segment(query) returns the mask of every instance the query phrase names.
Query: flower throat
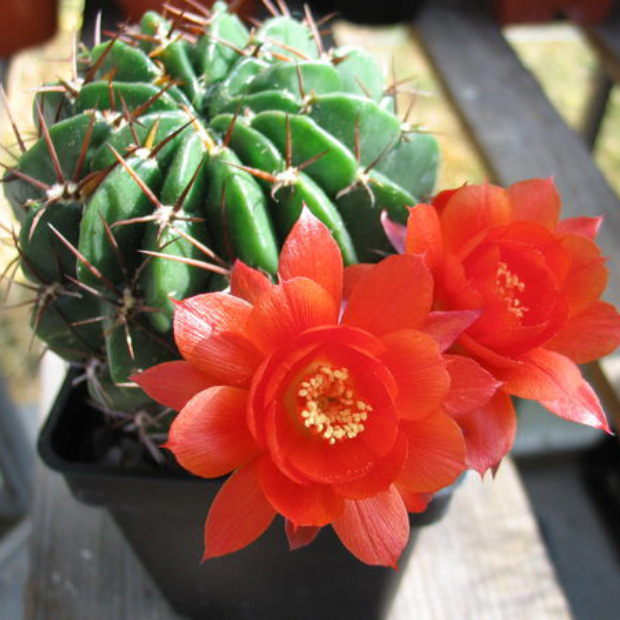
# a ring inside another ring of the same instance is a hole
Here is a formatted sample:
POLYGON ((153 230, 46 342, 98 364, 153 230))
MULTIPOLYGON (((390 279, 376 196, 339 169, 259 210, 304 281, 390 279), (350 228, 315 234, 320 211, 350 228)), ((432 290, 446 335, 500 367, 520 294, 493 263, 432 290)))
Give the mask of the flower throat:
POLYGON ((297 393, 300 415, 306 427, 311 430, 332 445, 344 440, 354 438, 365 430, 365 422, 368 416, 373 410, 372 406, 364 400, 356 399, 348 368, 334 368, 329 365, 320 365, 314 373, 308 376, 300 383, 297 393))

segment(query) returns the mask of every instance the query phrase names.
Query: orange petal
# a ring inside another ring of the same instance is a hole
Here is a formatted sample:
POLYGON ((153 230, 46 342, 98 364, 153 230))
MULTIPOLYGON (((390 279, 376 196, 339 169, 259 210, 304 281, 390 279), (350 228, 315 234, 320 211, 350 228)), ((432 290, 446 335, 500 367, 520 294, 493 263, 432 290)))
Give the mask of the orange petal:
POLYGON ((432 494, 415 493, 396 483, 396 486, 405 504, 407 511, 411 513, 419 513, 425 511, 433 496, 432 494))
POLYGON ((396 400, 396 407, 399 418, 411 420, 419 419, 438 409, 450 386, 450 377, 446 368, 446 363, 439 350, 437 342, 428 334, 415 330, 402 330, 387 334, 381 339, 387 348, 381 359, 387 365, 394 377, 398 386, 398 394, 396 400))
POLYGON ((609 427, 600 403, 591 388, 583 379, 577 366, 565 356, 543 349, 536 349, 519 357, 521 363, 517 366, 496 372, 497 377, 504 380, 503 389, 514 395, 539 401, 544 406, 557 416, 576 422, 609 431, 609 427))
POLYGON ((490 469, 495 469, 503 458, 512 448, 516 431, 516 413, 510 397, 505 393, 500 391, 489 401, 478 409, 453 414, 455 419, 462 431, 465 440, 468 466, 478 471, 481 475, 490 469))
POLYGON ((385 457, 376 461, 368 473, 361 478, 342 484, 335 486, 335 491, 340 495, 348 499, 363 499, 387 490, 397 477, 407 456, 408 444, 407 438, 404 433, 399 433, 395 442, 393 450, 385 457))
POLYGON ((397 481, 401 485, 413 492, 420 493, 432 493, 452 483, 465 470, 465 445, 461 431, 456 423, 449 416, 442 413, 437 413, 420 420, 403 422, 401 427, 407 434, 409 443, 408 450, 408 455, 397 481))
POLYGON ((444 190, 440 192, 433 198, 432 202, 432 206, 435 207, 439 214, 441 213, 450 199, 464 187, 468 184, 465 184, 458 188, 448 190, 444 190))
POLYGON ((357 264, 346 267, 344 273, 344 278, 343 295, 344 299, 348 299, 352 290, 356 287, 358 283, 374 266, 373 264, 357 264))
POLYGON ((453 417, 470 412, 487 404, 496 392, 501 383, 475 361, 468 357, 453 355, 446 355, 447 369, 451 379, 450 388, 443 405, 444 410, 453 417))
POLYGON ((335 494, 330 486, 316 484, 303 486, 296 483, 286 476, 275 466, 270 457, 261 459, 259 477, 262 490, 273 507, 288 520, 299 526, 323 526, 334 520, 341 513, 343 506, 343 500, 335 494))
POLYGON ((304 208, 297 222, 293 227, 284 244, 281 252, 278 272, 281 278, 286 280, 298 277, 303 277, 314 281, 325 289, 331 296, 338 308, 342 297, 343 273, 343 262, 340 250, 329 229, 306 208, 304 208))
POLYGON ((569 251, 572 261, 569 273, 566 278, 565 291, 569 304, 571 315, 577 314, 584 310, 591 304, 599 299, 606 287, 608 274, 605 264, 605 260, 602 256, 600 250, 595 243, 584 237, 573 235, 566 235, 561 241, 563 247, 569 251))
POLYGON ((378 336, 397 330, 417 328, 425 322, 431 307, 433 292, 433 284, 431 274, 421 258, 411 255, 389 256, 376 265, 361 279, 351 293, 342 321, 345 324, 362 329, 378 336))
POLYGON ((252 306, 240 298, 222 293, 207 293, 178 302, 174 315, 174 334, 177 345, 183 357, 199 370, 212 376, 223 384, 246 385, 261 360, 259 352, 246 336, 246 325, 252 306))
POLYGON ((542 348, 538 348, 520 356, 517 364, 508 368, 495 369, 494 373, 496 377, 504 382, 503 390, 518 397, 536 400, 547 400, 557 398, 568 389, 571 382, 578 383, 581 378, 580 370, 567 358, 557 353, 542 348))
POLYGON ((603 221, 603 216, 599 217, 580 217, 568 218, 560 221, 556 227, 555 232, 562 235, 569 234, 583 236, 593 241, 597 236, 603 221))
POLYGON ((232 270, 230 284, 231 290, 231 294, 241 298, 254 305, 260 297, 274 285, 267 275, 262 272, 247 265, 238 259, 235 262, 232 270))
POLYGON ((509 368, 520 364, 514 359, 500 354, 482 345, 472 338, 467 335, 462 335, 459 340, 459 345, 462 346, 486 367, 501 368, 509 368))
POLYGON ((322 286, 311 280, 304 278, 296 278, 291 280, 286 280, 271 288, 269 292, 262 296, 250 315, 247 325, 247 333, 262 351, 269 353, 288 344, 294 338, 307 330, 318 327, 333 325, 337 324, 339 309, 333 298, 322 286))
POLYGON ((233 474, 225 483, 216 497, 209 511, 205 527, 205 549, 203 560, 224 555, 238 550, 250 544, 266 530, 274 519, 276 513, 265 497, 259 485, 257 461, 254 461, 233 474))
POLYGON ((195 368, 192 364, 184 361, 170 361, 155 366, 129 378, 134 381, 152 398, 164 406, 180 411, 190 399, 198 393, 217 384, 216 380, 195 368))
POLYGON ((545 348, 553 350, 567 357, 578 364, 586 363, 595 360, 608 354, 615 350, 620 343, 620 317, 614 306, 606 302, 598 301, 576 316, 571 317, 565 327, 550 341, 545 344, 545 348))
POLYGON ((293 551, 304 547, 313 542, 321 530, 321 528, 316 526, 298 526, 287 520, 285 522, 285 531, 289 545, 289 550, 293 551))
POLYGON ((419 204, 409 210, 409 214, 407 228, 407 236, 405 249, 407 253, 422 255, 426 263, 434 274, 437 269, 441 261, 444 249, 439 217, 435 208, 429 205, 423 204, 419 204))
POLYGON ((556 399, 540 401, 542 405, 555 415, 568 420, 601 429, 608 433, 612 433, 597 395, 592 388, 586 381, 582 379, 579 384, 571 386, 571 392, 556 399))
POLYGON ((424 332, 432 336, 437 342, 441 352, 448 350, 455 342, 459 336, 469 328, 480 316, 482 312, 481 310, 464 310, 460 311, 436 311, 429 314, 426 322, 423 328, 424 332))
POLYGON ((231 387, 212 387, 196 395, 182 410, 172 423, 166 447, 172 451, 180 465, 196 475, 207 478, 224 475, 246 463, 256 456, 258 448, 249 431, 246 421, 246 413, 248 394, 247 390, 231 387))
POLYGON ((561 200, 555 184, 552 178, 546 179, 531 179, 516 183, 508 189, 509 198, 512 204, 515 221, 525 221, 538 223, 552 231, 557 225, 561 208, 561 200))
POLYGON ((360 436, 350 440, 345 440, 332 446, 321 439, 310 441, 301 442, 292 450, 288 456, 289 461, 302 475, 319 484, 341 484, 364 476, 371 470, 378 457, 363 443, 360 436))
POLYGON ((464 186, 452 195, 442 211, 440 218, 445 246, 447 251, 458 253, 461 247, 469 242, 480 233, 492 227, 507 224, 512 221, 512 208, 508 198, 508 192, 500 187, 488 184, 464 186))
POLYGON ((366 564, 397 567, 397 561, 409 539, 409 521, 407 511, 403 501, 396 488, 392 486, 389 490, 370 498, 346 501, 342 514, 331 524, 343 544, 353 555, 366 564))

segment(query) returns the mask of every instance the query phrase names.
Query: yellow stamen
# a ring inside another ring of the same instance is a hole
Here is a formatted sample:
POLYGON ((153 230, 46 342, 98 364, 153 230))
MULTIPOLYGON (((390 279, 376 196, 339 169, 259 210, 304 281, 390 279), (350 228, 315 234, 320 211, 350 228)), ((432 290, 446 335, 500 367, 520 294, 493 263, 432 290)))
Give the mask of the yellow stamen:
POLYGON ((365 430, 365 423, 369 413, 373 411, 372 405, 363 400, 354 398, 354 391, 351 385, 349 372, 347 368, 335 368, 325 365, 320 365, 314 374, 308 377, 300 383, 297 393, 301 408, 300 415, 306 428, 313 430, 331 445, 335 445, 339 441, 354 438, 365 430))
POLYGON ((498 294, 506 304, 508 311, 519 318, 523 318, 525 313, 529 311, 529 308, 523 306, 520 300, 517 296, 525 290, 525 283, 520 280, 518 276, 510 271, 507 264, 503 262, 499 262, 496 274, 496 285, 498 294))

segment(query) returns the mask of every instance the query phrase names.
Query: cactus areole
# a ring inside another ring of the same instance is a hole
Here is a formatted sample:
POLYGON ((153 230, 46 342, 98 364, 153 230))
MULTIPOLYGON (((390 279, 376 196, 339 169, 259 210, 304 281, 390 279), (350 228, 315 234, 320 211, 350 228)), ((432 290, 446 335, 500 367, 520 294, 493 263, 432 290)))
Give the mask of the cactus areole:
POLYGON ((366 51, 347 47, 326 48, 310 10, 295 18, 284 5, 267 20, 249 28, 220 1, 207 11, 194 2, 179 9, 168 7, 166 16, 146 12, 139 26, 123 27, 113 38, 77 52, 73 79, 43 86, 34 99, 34 119, 40 136, 28 149, 16 130, 22 154, 4 176, 5 193, 22 225, 15 237, 23 272, 38 292, 31 325, 47 347, 71 362, 84 366, 91 396, 105 408, 133 411, 152 402, 127 379, 138 371, 178 356, 172 336, 173 300, 227 287, 230 264, 237 258, 271 276, 277 271, 279 249, 305 204, 331 231, 347 264, 377 261, 391 248, 381 225, 381 213, 405 224, 408 207, 423 199, 433 189, 438 161, 437 141, 396 114, 396 85, 385 87, 381 68, 366 51))

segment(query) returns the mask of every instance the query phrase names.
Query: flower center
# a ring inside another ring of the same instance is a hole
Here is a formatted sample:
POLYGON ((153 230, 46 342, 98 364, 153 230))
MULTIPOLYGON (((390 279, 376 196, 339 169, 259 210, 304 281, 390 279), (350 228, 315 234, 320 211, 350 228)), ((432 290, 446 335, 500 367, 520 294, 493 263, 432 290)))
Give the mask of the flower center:
POLYGON ((320 365, 313 374, 309 375, 300 383, 297 391, 298 403, 301 410, 300 415, 306 427, 314 432, 332 445, 339 441, 354 438, 365 430, 364 423, 367 419, 369 413, 373 411, 372 406, 364 400, 356 398, 348 368, 334 368, 329 365, 320 365))
POLYGON ((525 313, 529 311, 529 308, 523 306, 518 296, 521 293, 525 290, 525 283, 520 280, 518 276, 514 274, 508 269, 508 264, 499 261, 496 274, 496 287, 499 296, 506 305, 507 310, 519 318, 523 318, 525 313))

